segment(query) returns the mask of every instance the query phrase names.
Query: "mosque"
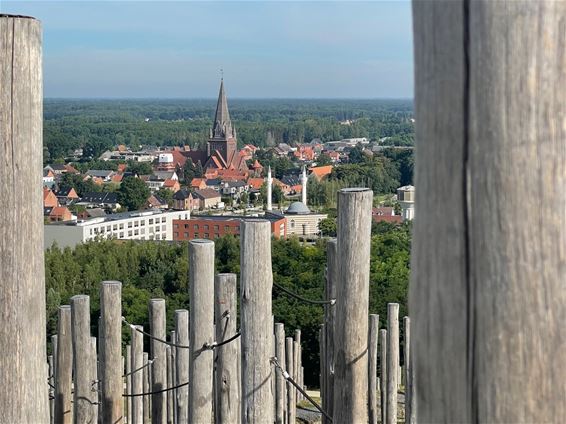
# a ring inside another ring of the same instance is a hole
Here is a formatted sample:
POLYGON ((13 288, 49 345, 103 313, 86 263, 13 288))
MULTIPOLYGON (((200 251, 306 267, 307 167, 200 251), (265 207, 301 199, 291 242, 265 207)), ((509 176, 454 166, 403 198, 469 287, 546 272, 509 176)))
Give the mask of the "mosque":
POLYGON ((271 170, 269 167, 266 180, 267 184, 267 205, 265 214, 266 218, 273 217, 284 217, 286 221, 286 234, 290 235, 307 236, 318 235, 320 232, 318 225, 321 220, 326 219, 329 215, 311 212, 307 205, 307 180, 306 169, 303 165, 301 180, 302 189, 301 192, 302 197, 301 201, 295 201, 284 211, 273 211, 272 204, 272 181, 271 170))

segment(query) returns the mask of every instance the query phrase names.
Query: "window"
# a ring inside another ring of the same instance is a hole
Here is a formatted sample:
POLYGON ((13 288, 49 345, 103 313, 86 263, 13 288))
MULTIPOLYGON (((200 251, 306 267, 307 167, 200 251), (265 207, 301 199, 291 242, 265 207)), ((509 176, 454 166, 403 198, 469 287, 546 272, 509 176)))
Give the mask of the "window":
POLYGON ((178 224, 174 224, 174 228, 177 229, 179 228, 179 225, 178 224))
POLYGON ((119 238, 124 238, 124 232, 120 232, 119 234, 119 238))
POLYGON ((230 228, 228 225, 225 225, 224 228, 225 232, 228 232, 230 228))
POLYGON ((214 238, 219 238, 220 237, 218 233, 215 233, 214 236, 214 238))
POLYGON ((162 231, 166 231, 166 226, 164 225, 162 225, 162 229, 161 227, 162 231))
POLYGON ((179 237, 179 233, 177 232, 175 232, 174 235, 175 238, 178 238, 179 237))
POLYGON ((139 230, 137 229, 135 230, 134 231, 134 235, 137 235, 135 236, 139 235, 139 230))
POLYGON ((107 231, 111 231, 111 225, 108 225, 106 228, 107 231))
POLYGON ((128 223, 128 228, 132 228, 132 223, 130 220, 128 223))
POLYGON ((189 225, 188 224, 184 224, 184 228, 187 229, 188 229, 189 225))
POLYGON ((142 219, 140 225, 143 226, 145 226, 145 218, 143 221, 142 219))
POLYGON ((184 232, 184 238, 188 238, 189 237, 188 232, 184 232))
POLYGON ((204 230, 209 230, 209 226, 205 224, 204 226, 204 230))
POLYGON ((209 238, 209 234, 208 233, 204 233, 204 238, 207 239, 209 238))
POLYGON ((112 228, 115 232, 118 228, 117 224, 114 224, 112 228))
POLYGON ((128 232, 128 236, 131 237, 132 235, 132 230, 129 230, 128 232))
POLYGON ((195 237, 196 239, 200 238, 199 233, 195 233, 195 237))
POLYGON ((295 226, 295 221, 293 220, 291 220, 291 228, 294 228, 295 226))
POLYGON ((153 223, 153 218, 149 219, 149 225, 152 225, 153 223))
POLYGON ((143 234, 141 235, 145 234, 145 228, 143 228, 140 230, 140 234, 143 234))
POLYGON ((161 220, 162 223, 165 223, 166 222, 166 218, 164 217, 162 217, 161 220))
POLYGON ((194 224, 193 227, 194 230, 198 230, 199 229, 199 225, 198 224, 194 224))
POLYGON ((219 226, 218 225, 214 225, 214 229, 215 231, 219 231, 219 226))
POLYGON ((134 221, 134 227, 138 227, 139 226, 139 222, 137 221, 138 220, 134 221))
POLYGON ((119 229, 124 229, 124 224, 122 223, 120 224, 119 225, 119 229))

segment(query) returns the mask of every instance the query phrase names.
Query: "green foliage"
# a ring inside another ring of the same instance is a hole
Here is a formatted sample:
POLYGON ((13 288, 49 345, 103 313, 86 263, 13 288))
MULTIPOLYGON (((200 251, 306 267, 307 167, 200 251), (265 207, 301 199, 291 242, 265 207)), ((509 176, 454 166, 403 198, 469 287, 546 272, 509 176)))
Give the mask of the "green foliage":
POLYGON ((67 173, 63 174, 59 183, 60 189, 74 188, 77 193, 81 198, 85 193, 102 191, 102 187, 96 184, 90 179, 83 181, 84 176, 79 175, 75 174, 67 173))
POLYGON ((119 198, 119 203, 124 206, 129 210, 138 210, 145 202, 150 194, 150 190, 143 180, 133 177, 127 177, 122 180, 118 194, 119 198))
POLYGON ((319 155, 319 156, 316 160, 317 167, 318 166, 323 166, 330 165, 332 164, 332 160, 328 154, 324 153, 323 153, 319 155))
POLYGON ((336 237, 337 231, 337 223, 335 218, 326 218, 324 219, 323 219, 319 222, 318 227, 324 237, 336 237))
POLYGON ((400 174, 398 168, 388 157, 377 155, 372 158, 364 157, 363 162, 354 164, 345 164, 334 168, 329 178, 331 180, 337 180, 350 187, 368 187, 372 189, 375 195, 395 192, 400 185, 400 174))
POLYGON ((155 194, 160 198, 166 201, 169 206, 173 206, 173 195, 174 193, 170 190, 166 188, 160 188, 155 194))
POLYGON ((138 175, 149 175, 153 173, 153 169, 151 163, 149 162, 141 162, 129 160, 128 162, 127 160, 127 167, 126 171, 131 172, 138 175))

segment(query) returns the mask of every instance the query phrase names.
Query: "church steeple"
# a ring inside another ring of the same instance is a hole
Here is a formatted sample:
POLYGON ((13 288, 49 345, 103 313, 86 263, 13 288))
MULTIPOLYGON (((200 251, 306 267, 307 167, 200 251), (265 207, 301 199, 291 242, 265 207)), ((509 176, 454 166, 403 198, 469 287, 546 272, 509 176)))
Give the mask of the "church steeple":
POLYGON ((221 81, 218 99, 214 121, 212 131, 212 138, 217 139, 224 139, 235 138, 233 129, 229 114, 227 101, 222 77, 221 81))

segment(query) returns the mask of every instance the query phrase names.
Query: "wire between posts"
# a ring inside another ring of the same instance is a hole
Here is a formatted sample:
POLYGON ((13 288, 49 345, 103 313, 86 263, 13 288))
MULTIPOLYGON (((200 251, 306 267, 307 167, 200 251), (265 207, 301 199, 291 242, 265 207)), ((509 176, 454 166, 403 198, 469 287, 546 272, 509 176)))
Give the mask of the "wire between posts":
POLYGON ((273 281, 273 286, 291 296, 297 299, 307 303, 314 304, 319 304, 324 305, 326 304, 333 305, 336 303, 336 299, 324 300, 314 300, 305 298, 297 294, 292 292, 284 287, 274 282, 273 281))
POLYGON ((275 365, 276 369, 281 373, 285 380, 291 384, 311 403, 329 422, 333 421, 331 417, 305 392, 290 376, 281 366, 278 361, 276 357, 271 357, 270 362, 275 365))
POLYGON ((122 321, 132 329, 152 339, 173 347, 180 348, 189 349, 190 347, 185 345, 181 345, 161 339, 150 334, 140 329, 126 320, 125 317, 122 317, 122 321))
POLYGON ((147 396, 161 393, 166 392, 180 388, 188 385, 189 383, 190 382, 186 382, 186 383, 156 391, 148 392, 136 394, 122 394, 122 397, 130 397, 147 396))
POLYGON ((157 358, 157 355, 156 357, 150 360, 147 361, 149 362, 140 367, 123 375, 122 378, 124 378, 142 370, 147 367, 151 366, 153 363, 157 358))

